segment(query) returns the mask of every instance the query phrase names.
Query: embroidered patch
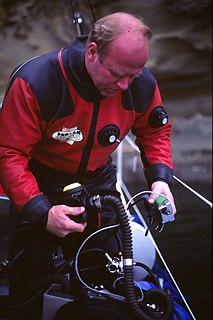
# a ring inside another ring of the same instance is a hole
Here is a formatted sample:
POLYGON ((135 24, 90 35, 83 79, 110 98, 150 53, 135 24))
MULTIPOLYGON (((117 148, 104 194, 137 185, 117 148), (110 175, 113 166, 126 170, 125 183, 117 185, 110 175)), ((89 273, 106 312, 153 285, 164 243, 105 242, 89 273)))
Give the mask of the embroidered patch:
POLYGON ((65 142, 71 145, 75 142, 79 142, 83 140, 83 135, 81 131, 77 127, 69 128, 65 128, 65 127, 60 131, 55 132, 52 134, 52 138, 61 142, 65 142))

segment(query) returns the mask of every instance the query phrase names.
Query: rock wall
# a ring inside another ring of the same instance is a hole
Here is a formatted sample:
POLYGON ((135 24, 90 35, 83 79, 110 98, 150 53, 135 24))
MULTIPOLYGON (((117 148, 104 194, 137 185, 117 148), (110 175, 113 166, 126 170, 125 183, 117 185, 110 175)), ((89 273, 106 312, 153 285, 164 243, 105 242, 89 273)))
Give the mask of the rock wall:
MULTIPOLYGON (((102 1, 94 0, 91 1, 96 19, 103 15, 117 11, 125 11, 143 16, 147 24, 151 27, 153 34, 151 55, 148 64, 161 84, 162 91, 166 98, 174 98, 191 94, 196 95, 211 92, 211 54, 212 50, 211 29, 211 0, 157 0, 143 1, 139 0, 127 1, 112 1, 109 6, 108 1, 102 1)), ((60 47, 68 43, 77 30, 72 22, 73 12, 69 1, 48 1, 10 1, 6 0, 0 2, 0 15, 1 45, 0 62, 2 76, 0 85, 1 95, 7 77, 12 67, 26 59, 46 51, 60 47)), ((93 16, 87 1, 73 1, 73 6, 81 11, 83 19, 83 32, 87 31, 93 20, 93 16)))

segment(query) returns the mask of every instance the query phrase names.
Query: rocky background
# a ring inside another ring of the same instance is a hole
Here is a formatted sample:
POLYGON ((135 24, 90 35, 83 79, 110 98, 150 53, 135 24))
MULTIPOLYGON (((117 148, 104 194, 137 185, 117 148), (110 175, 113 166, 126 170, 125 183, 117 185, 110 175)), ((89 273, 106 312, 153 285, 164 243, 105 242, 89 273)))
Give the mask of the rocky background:
MULTIPOLYGON (((0 0, 0 102, 3 97, 9 75, 15 66, 39 54, 65 46, 77 32, 76 26, 73 22, 73 11, 80 11, 83 22, 81 26, 85 34, 94 20, 106 14, 118 11, 125 11, 143 16, 153 33, 150 58, 147 64, 153 72, 159 83, 165 107, 173 123, 172 141, 173 157, 175 167, 174 174, 210 200, 212 196, 212 0, 130 0, 111 1, 101 0, 82 1, 56 0, 21 0, 17 1, 7 0, 0 0)), ((208 320, 212 319, 211 314, 211 244, 211 222, 212 213, 207 205, 176 182, 174 192, 177 202, 178 214, 175 222, 170 225, 157 239, 161 249, 164 253, 169 266, 174 267, 176 279, 192 301, 192 307, 197 315, 197 319, 208 320)), ((132 192, 140 191, 143 186, 143 177, 138 174, 132 175, 142 169, 136 153, 130 154, 129 147, 125 144, 125 173, 129 173, 126 182, 134 187, 132 192)))

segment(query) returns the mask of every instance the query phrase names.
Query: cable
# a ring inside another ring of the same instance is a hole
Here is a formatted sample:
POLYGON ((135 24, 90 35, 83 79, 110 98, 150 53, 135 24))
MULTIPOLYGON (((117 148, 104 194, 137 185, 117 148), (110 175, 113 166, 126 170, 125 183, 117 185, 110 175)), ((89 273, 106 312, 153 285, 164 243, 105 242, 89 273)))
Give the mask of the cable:
MULTIPOLYGON (((203 201, 207 204, 212 208, 212 203, 204 197, 199 193, 193 189, 188 185, 181 180, 175 176, 173 174, 173 178, 183 185, 186 188, 194 194, 203 201)), ((127 135, 125 138, 126 141, 131 145, 133 149, 137 151, 139 154, 140 152, 139 150, 135 143, 131 140, 131 138, 127 135)))
POLYGON ((130 199, 127 203, 125 209, 128 210, 129 208, 130 207, 135 205, 135 204, 141 200, 143 199, 140 199, 132 204, 131 203, 131 201, 138 196, 142 194, 148 194, 146 193, 150 194, 154 194, 159 196, 163 196, 166 197, 163 195, 155 192, 149 191, 143 191, 139 192, 132 197, 130 199), (131 204, 131 206, 129 205, 131 204))
POLYGON ((92 13, 93 19, 95 23, 96 19, 92 5, 90 0, 88 0, 89 6, 92 13))
POLYGON ((185 187, 199 198, 202 200, 212 208, 212 203, 208 200, 205 198, 200 194, 185 183, 181 180, 175 176, 173 174, 174 179, 178 181, 180 183, 185 187))
MULTIPOLYGON (((60 274, 66 266, 70 265, 75 260, 76 256, 73 257, 68 260, 57 270, 56 275, 60 274)), ((81 255, 91 252, 100 252, 104 254, 105 256, 105 251, 99 248, 91 248, 93 249, 89 249, 85 250, 79 254, 81 255)))
POLYGON ((111 292, 104 290, 97 290, 91 287, 86 283, 84 281, 81 277, 80 275, 78 266, 79 256, 82 249, 86 243, 90 239, 96 235, 104 231, 111 229, 117 228, 119 225, 120 224, 115 224, 117 225, 109 226, 105 227, 94 232, 87 237, 82 243, 77 252, 75 260, 75 268, 76 274, 80 282, 88 289, 96 293, 101 294, 109 295, 115 298, 115 299, 124 300, 125 300, 125 298, 119 295, 111 293, 111 292))
MULTIPOLYGON (((141 296, 140 300, 139 298, 138 301, 139 302, 143 301, 144 297, 144 293, 141 287, 137 281, 134 281, 135 284, 138 288, 140 292, 141 296)), ((120 281, 121 280, 125 278, 123 277, 119 277, 118 279, 117 277, 113 283, 113 288, 116 288, 116 282, 120 281)))
POLYGON ((14 308, 14 309, 23 307, 24 306, 35 300, 38 296, 45 292, 52 283, 57 283, 61 285, 67 293, 70 286, 68 280, 64 275, 60 275, 56 276, 55 274, 51 274, 49 275, 48 275, 42 279, 31 288, 23 295, 17 299, 15 300, 9 301, 9 304, 5 307, 8 308, 14 308))
POLYGON ((155 273, 148 267, 144 264, 139 262, 135 262, 134 265, 137 266, 138 266, 146 270, 154 280, 155 283, 158 288, 161 289, 161 286, 159 281, 155 273))

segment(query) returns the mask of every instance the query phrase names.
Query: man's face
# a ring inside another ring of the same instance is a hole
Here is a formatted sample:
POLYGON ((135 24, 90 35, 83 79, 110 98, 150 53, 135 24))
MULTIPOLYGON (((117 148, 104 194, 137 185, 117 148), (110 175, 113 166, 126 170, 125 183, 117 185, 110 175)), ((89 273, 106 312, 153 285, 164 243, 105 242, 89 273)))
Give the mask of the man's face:
POLYGON ((102 95, 108 97, 114 96, 117 92, 126 90, 133 80, 141 74, 143 66, 144 66, 147 60, 149 49, 149 45, 147 40, 142 43, 134 43, 134 40, 130 43, 126 42, 124 36, 115 40, 108 53, 102 59, 98 53, 96 43, 93 42, 89 44, 87 53, 86 58, 86 63, 87 69, 95 85, 102 95))

